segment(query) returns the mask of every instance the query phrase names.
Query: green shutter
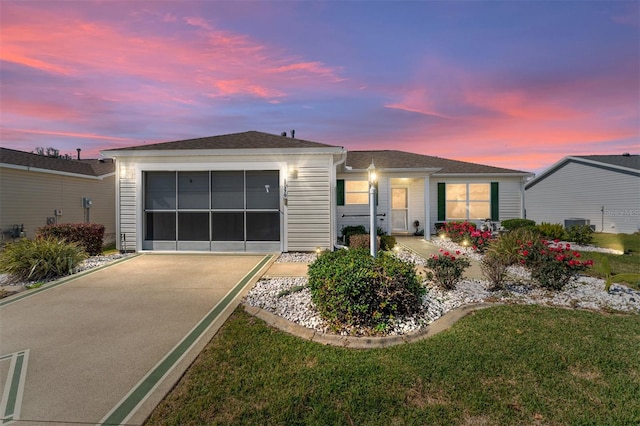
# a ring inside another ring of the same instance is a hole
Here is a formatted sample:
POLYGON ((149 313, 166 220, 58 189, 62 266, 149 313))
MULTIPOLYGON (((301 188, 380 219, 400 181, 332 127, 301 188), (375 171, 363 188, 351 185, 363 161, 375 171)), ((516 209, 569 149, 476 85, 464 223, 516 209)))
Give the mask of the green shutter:
POLYGON ((342 179, 338 179, 336 183, 336 193, 337 205, 340 206, 344 206, 345 204, 345 187, 344 180, 342 179))
POLYGON ((490 202, 491 206, 491 221, 499 221, 499 182, 491 182, 491 198, 490 202))
POLYGON ((446 220, 446 212, 445 183, 443 182, 437 182, 437 220, 442 221, 446 220))

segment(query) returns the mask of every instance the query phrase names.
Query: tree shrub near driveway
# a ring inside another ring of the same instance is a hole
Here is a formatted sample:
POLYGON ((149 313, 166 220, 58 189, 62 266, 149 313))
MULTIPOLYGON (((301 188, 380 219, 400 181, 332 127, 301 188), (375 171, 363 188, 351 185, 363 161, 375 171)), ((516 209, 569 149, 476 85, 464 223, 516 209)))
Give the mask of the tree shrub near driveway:
POLYGON ((399 315, 410 315, 419 311, 425 290, 417 276, 414 265, 383 252, 374 258, 364 248, 322 253, 315 262, 310 265, 308 270, 309 284, 313 300, 322 317, 336 330, 342 329, 348 330, 354 327, 360 327, 373 334, 384 331, 387 322, 399 315))

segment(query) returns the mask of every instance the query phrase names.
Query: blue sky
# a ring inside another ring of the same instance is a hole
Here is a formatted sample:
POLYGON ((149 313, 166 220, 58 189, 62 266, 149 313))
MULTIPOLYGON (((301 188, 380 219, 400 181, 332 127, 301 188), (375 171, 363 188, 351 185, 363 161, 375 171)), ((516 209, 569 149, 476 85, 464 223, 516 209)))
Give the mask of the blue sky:
POLYGON ((2 146, 26 151, 52 146, 71 154, 81 147, 85 156, 97 156, 100 150, 140 144, 255 130, 278 134, 295 128, 296 137, 355 149, 396 149, 529 171, 539 171, 567 155, 638 153, 640 145, 640 1, 378 1, 374 2, 254 1, 0 1, 0 134, 2 146))

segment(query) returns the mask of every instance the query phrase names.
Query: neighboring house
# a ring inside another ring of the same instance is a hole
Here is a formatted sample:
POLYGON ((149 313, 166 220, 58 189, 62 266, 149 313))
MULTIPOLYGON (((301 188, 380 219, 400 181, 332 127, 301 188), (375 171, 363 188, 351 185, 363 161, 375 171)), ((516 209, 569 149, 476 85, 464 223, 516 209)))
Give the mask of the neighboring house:
POLYGON ((112 159, 96 160, 75 160, 52 157, 4 148, 0 148, 0 231, 3 242, 12 241, 14 228, 24 227, 25 237, 32 238, 39 227, 55 223, 98 223, 105 226, 105 241, 115 241, 115 165, 112 159))
POLYGON ((220 252, 308 251, 333 248, 345 225, 368 224, 368 198, 367 169, 373 160, 378 172, 378 224, 388 233, 413 233, 413 222, 418 220, 428 239, 436 221, 469 219, 481 222, 488 217, 498 220, 524 217, 523 184, 529 173, 396 151, 347 151, 342 147, 251 131, 242 133, 147 145, 104 151, 103 155, 116 160, 117 224, 121 249, 140 251, 155 250, 215 251, 220 252))
POLYGON ((540 222, 565 224, 565 219, 577 224, 576 219, 584 219, 599 232, 616 233, 633 233, 640 230, 640 155, 624 155, 603 155, 567 156, 544 171, 526 184, 526 210, 527 218, 540 222))

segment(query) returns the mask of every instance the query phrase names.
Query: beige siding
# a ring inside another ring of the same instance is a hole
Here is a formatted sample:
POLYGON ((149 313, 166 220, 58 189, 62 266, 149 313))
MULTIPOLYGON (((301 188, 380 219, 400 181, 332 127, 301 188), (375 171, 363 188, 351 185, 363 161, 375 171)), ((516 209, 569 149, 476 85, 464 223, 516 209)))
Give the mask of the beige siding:
POLYGON ((333 246, 330 240, 331 230, 331 197, 330 170, 326 167, 299 167, 297 178, 288 180, 287 224, 288 232, 287 247, 289 251, 312 251, 319 247, 326 250, 333 246))
POLYGON ((115 195, 114 176, 107 176, 103 180, 0 167, 0 225, 5 241, 9 238, 7 233, 14 224, 24 225, 27 237, 32 238, 39 227, 47 225, 47 217, 55 217, 54 210, 62 210, 62 216, 58 216, 58 223, 85 223, 85 210, 82 205, 82 197, 88 197, 92 199, 92 205, 89 218, 91 223, 98 223, 105 226, 105 241, 113 240, 115 233, 115 195))
POLYGON ((640 177, 619 172, 571 162, 556 171, 526 190, 526 205, 527 217, 539 223, 543 222, 564 224, 564 220, 570 218, 582 218, 590 220, 591 225, 595 225, 598 232, 621 233, 634 233, 640 229, 640 177))

